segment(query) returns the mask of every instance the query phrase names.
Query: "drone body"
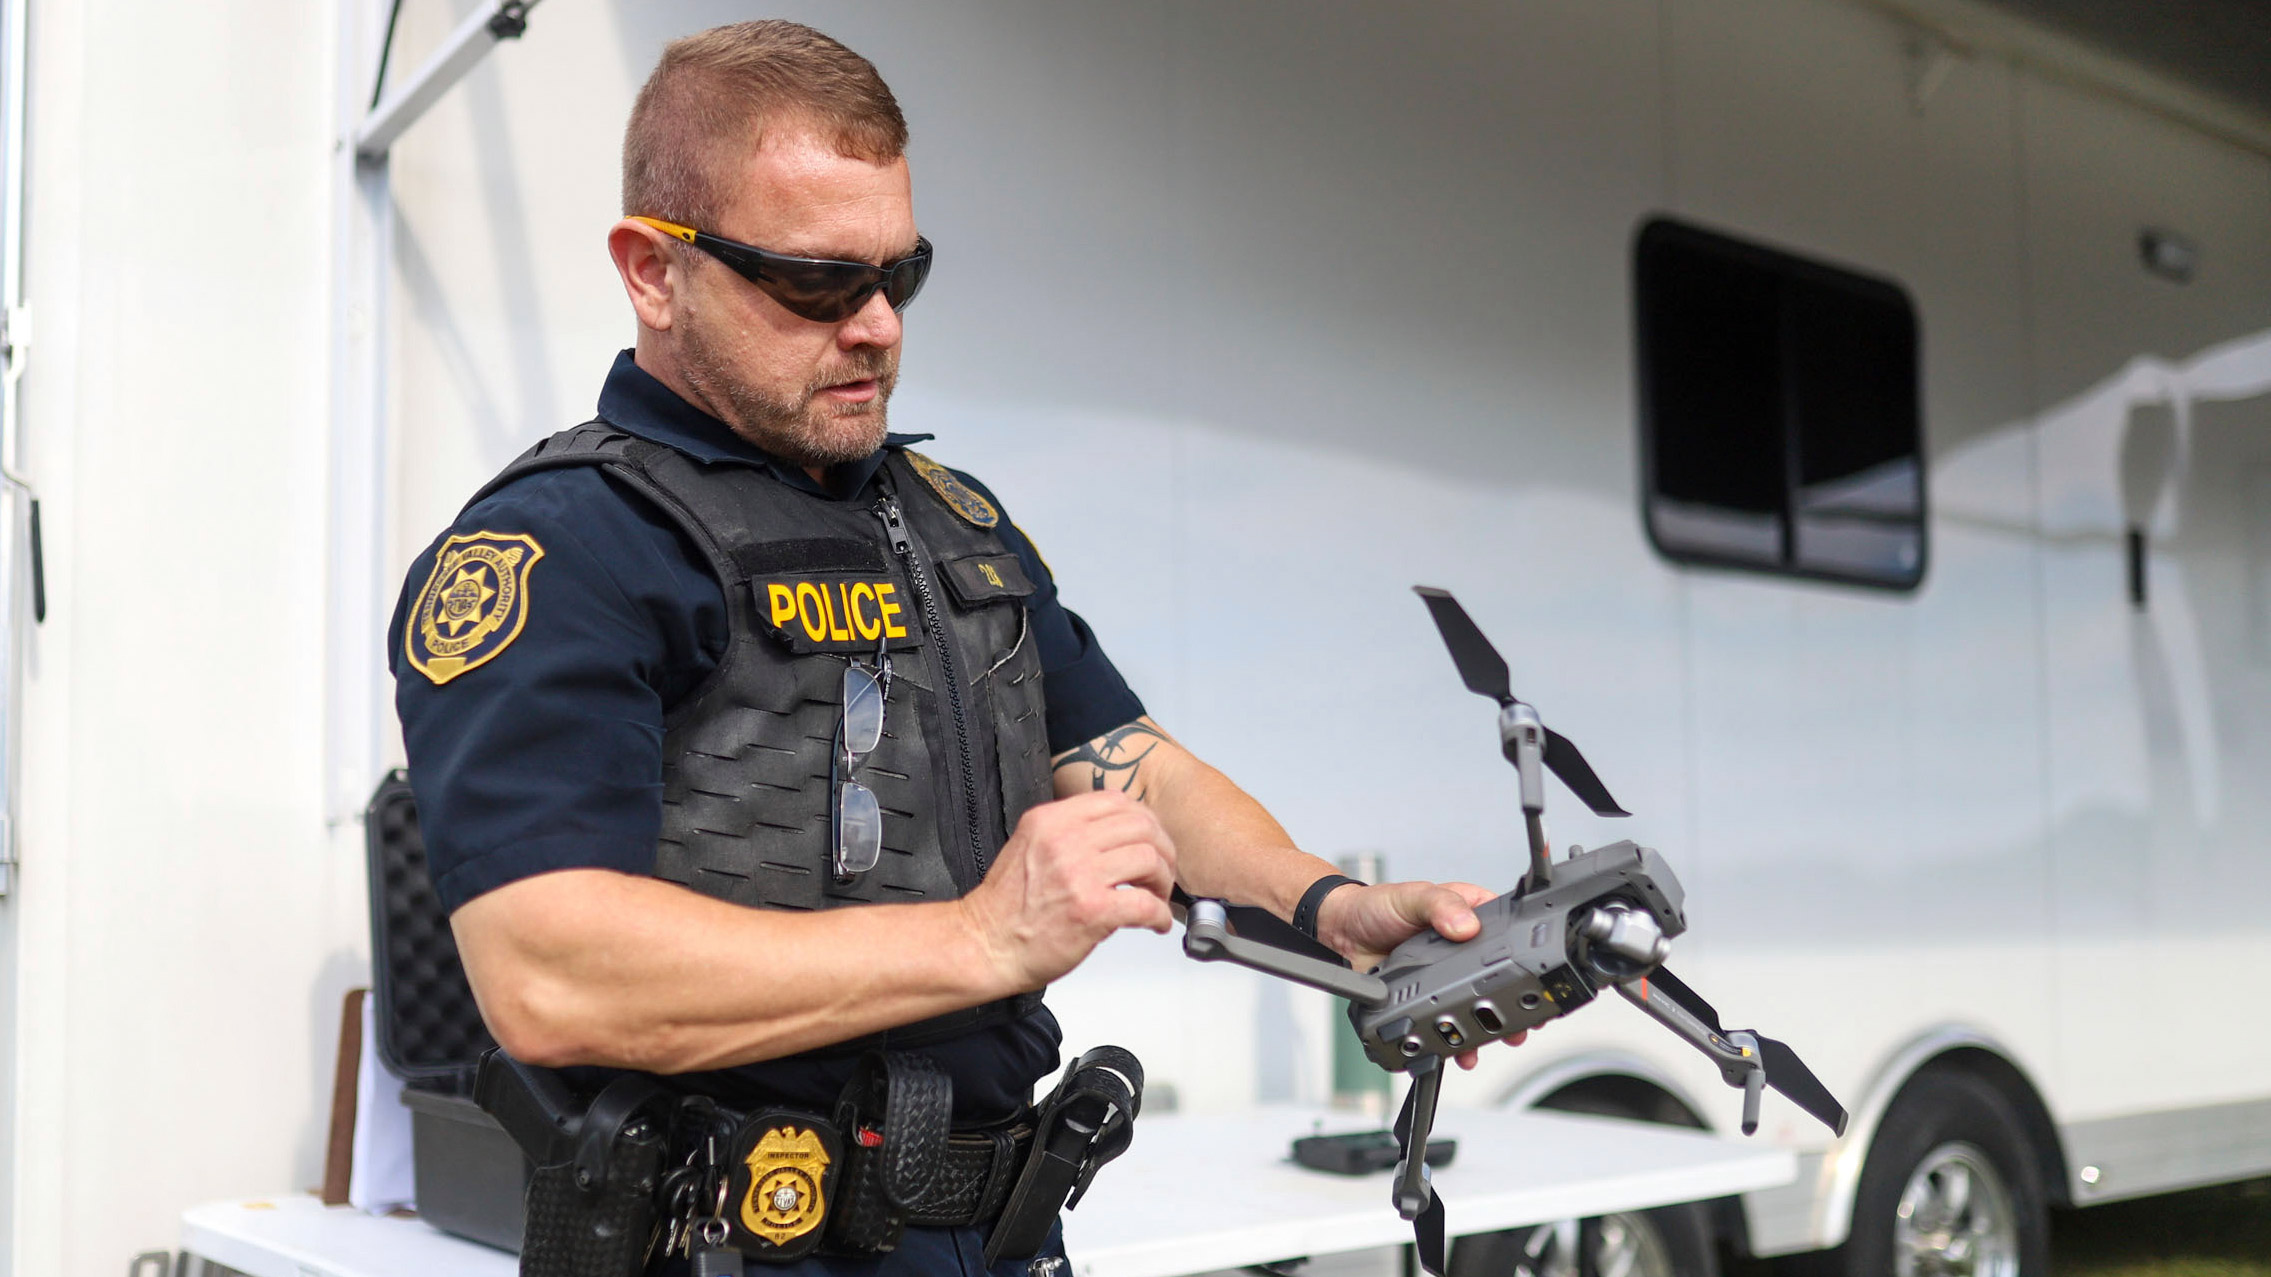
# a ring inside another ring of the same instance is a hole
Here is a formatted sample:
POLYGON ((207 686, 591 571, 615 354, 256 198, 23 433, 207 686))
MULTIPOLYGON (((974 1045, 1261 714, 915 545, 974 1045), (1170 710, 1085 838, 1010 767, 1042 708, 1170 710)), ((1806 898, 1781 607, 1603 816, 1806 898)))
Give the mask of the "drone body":
POLYGON ((1341 996, 1368 1057, 1385 1070, 1408 1073, 1413 1080, 1394 1130, 1403 1155, 1396 1169, 1393 1198, 1401 1216, 1414 1222, 1421 1264, 1432 1274, 1445 1271, 1445 1216, 1421 1156, 1433 1123, 1445 1059, 1571 1013, 1607 986, 1717 1063, 1725 1082, 1743 1091, 1742 1132, 1755 1132, 1763 1090, 1771 1086, 1842 1136, 1847 1113, 1788 1046, 1750 1031, 1724 1029, 1714 1009, 1662 966, 1673 938, 1685 931, 1684 892, 1659 854, 1627 841, 1553 861, 1543 831, 1544 773, 1550 770, 1598 815, 1626 816, 1571 742, 1546 728, 1534 708, 1512 697, 1506 663, 1448 592, 1417 586, 1468 689, 1497 701, 1502 752, 1517 771, 1530 856, 1528 872, 1515 890, 1475 908, 1481 929, 1467 941, 1452 941, 1429 929, 1402 943, 1375 972, 1363 973, 1241 936, 1231 928, 1229 907, 1220 900, 1193 900, 1186 918, 1185 952, 1194 959, 1237 963, 1341 996))
POLYGON ((1601 987, 1632 976, 1661 959, 1662 945, 1685 930, 1681 888, 1657 852, 1626 841, 1575 855, 1554 865, 1554 881, 1542 890, 1501 895, 1475 909, 1482 926, 1475 938, 1459 943, 1427 930, 1400 945, 1374 973, 1387 987, 1386 1000, 1370 1006, 1351 1001, 1350 1016, 1369 1058, 1383 1069, 1402 1072, 1423 1055, 1441 1058, 1525 1031, 1589 1003, 1601 987))

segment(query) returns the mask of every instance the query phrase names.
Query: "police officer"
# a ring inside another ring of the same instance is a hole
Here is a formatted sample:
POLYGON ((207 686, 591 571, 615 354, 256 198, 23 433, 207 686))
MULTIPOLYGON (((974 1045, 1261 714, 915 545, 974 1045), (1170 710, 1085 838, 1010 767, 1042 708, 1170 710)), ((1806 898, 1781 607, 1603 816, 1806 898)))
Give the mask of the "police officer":
MULTIPOLYGON (((624 145, 624 214, 607 239, 639 328, 602 387, 596 420, 542 443, 487 486, 411 568, 389 638, 400 713, 429 859, 486 1023, 510 1055, 542 1066, 654 1072, 725 1104, 827 1113, 868 1048, 919 1051, 951 1081, 954 1128, 979 1133, 1019 1119, 1036 1081, 1057 1068, 1058 1028, 1037 995, 1119 928, 1169 929, 1174 888, 1256 905, 1296 924, 1364 969, 1424 926, 1463 939, 1486 892, 1469 884, 1354 884, 1299 848, 1259 805, 1150 719, 1081 620, 1061 604, 1050 570, 985 486, 924 456, 886 425, 908 306, 922 285, 933 253, 914 219, 900 108, 869 62, 817 32, 788 22, 751 22, 672 43, 636 101, 624 145)), ((887 1271, 977 1271, 987 1219, 906 1228, 887 1271)), ((795 1191, 773 1227, 803 1254, 795 1191)))

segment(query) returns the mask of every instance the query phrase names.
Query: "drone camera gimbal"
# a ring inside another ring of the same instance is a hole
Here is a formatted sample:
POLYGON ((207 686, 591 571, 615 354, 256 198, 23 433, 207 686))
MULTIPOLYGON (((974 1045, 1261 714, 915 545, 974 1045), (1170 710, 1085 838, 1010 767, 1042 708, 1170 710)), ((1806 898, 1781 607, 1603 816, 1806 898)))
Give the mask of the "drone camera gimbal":
POLYGON ((1456 600, 1440 589, 1418 587, 1468 689, 1497 701, 1502 752, 1517 770, 1529 852, 1528 872, 1513 891, 1476 907, 1481 929, 1468 941, 1452 941, 1429 929, 1404 942, 1369 974, 1235 934, 1224 901, 1195 899, 1187 912, 1184 952, 1201 961, 1229 961, 1345 998, 1356 1033, 1373 1063, 1413 1079, 1395 1130, 1402 1154, 1395 1171, 1394 1199, 1401 1216, 1414 1222, 1421 1263, 1441 1275, 1445 1258, 1443 1207, 1415 1150, 1427 1147, 1446 1059, 1569 1014, 1609 987, 1713 1060, 1727 1083, 1743 1090, 1742 1131, 1755 1133, 1763 1091, 1770 1086, 1842 1136, 1848 1115, 1787 1045, 1747 1030, 1723 1029, 1716 1011, 1662 965, 1686 924, 1682 887, 1658 853, 1625 840, 1554 861, 1544 835, 1544 772, 1550 771, 1597 815, 1625 816, 1573 743, 1547 728, 1534 708, 1511 695, 1507 665, 1456 600))

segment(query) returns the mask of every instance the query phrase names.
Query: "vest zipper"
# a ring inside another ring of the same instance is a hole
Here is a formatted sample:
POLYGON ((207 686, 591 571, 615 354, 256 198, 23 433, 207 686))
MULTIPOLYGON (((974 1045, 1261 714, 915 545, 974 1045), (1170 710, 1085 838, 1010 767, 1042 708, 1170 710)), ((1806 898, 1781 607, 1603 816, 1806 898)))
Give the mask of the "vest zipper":
POLYGON ((904 562, 940 665, 955 734, 958 771, 966 831, 976 880, 982 881, 990 864, 981 833, 981 810, 974 772, 969 728, 953 655, 930 583, 895 496, 885 496, 875 509, 884 526, 892 549, 904 562))

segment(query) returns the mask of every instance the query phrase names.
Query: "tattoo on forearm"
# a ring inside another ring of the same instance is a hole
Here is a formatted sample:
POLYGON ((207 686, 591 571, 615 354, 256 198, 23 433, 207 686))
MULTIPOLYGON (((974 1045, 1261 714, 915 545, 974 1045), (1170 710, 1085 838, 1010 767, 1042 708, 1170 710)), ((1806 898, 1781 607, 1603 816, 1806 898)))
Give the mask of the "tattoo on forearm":
POLYGON ((1147 787, 1141 784, 1141 765, 1165 739, 1162 733, 1140 722, 1127 724, 1061 755, 1054 762, 1053 769, 1060 772, 1069 767, 1087 768, 1093 790, 1117 789, 1143 801, 1147 795, 1147 787))

